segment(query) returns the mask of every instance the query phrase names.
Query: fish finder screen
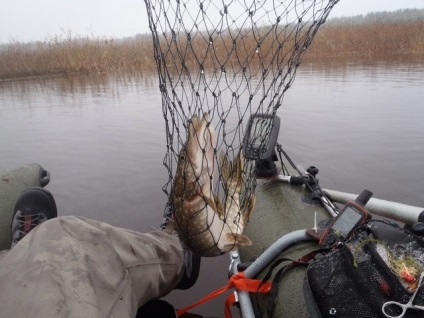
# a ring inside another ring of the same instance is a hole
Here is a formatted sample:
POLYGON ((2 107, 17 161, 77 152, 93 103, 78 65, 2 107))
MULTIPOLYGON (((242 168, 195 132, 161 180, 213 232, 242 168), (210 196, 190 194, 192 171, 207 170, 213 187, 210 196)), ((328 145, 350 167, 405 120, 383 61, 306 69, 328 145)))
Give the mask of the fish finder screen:
POLYGON ((362 218, 362 214, 351 206, 348 206, 337 219, 332 226, 332 228, 336 234, 342 237, 342 238, 346 238, 347 236, 351 231, 358 223, 362 218))
POLYGON ((247 130, 243 140, 244 146, 244 155, 246 159, 259 160, 257 159, 270 158, 274 150, 279 133, 280 119, 277 115, 253 114, 249 119, 247 130))
POLYGON ((256 148, 260 147, 264 142, 267 138, 266 138, 269 134, 269 132, 270 120, 265 120, 264 118, 256 117, 252 119, 252 125, 250 133, 250 140, 253 146, 256 148))

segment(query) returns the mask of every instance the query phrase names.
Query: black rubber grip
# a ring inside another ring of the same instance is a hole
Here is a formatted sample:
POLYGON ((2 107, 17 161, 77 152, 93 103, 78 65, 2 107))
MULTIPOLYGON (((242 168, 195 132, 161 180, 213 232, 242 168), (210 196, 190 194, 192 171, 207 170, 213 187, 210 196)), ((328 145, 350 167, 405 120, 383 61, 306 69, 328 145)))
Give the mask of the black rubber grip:
POLYGON ((291 176, 290 179, 290 184, 294 185, 298 185, 299 186, 305 184, 305 179, 303 177, 299 176, 291 176))
POLYGON ((366 189, 359 194, 355 200, 355 202, 363 206, 367 205, 366 204, 373 195, 373 193, 366 189))
POLYGON ((418 217, 418 221, 420 222, 424 222, 424 210, 421 212, 420 213, 418 217))

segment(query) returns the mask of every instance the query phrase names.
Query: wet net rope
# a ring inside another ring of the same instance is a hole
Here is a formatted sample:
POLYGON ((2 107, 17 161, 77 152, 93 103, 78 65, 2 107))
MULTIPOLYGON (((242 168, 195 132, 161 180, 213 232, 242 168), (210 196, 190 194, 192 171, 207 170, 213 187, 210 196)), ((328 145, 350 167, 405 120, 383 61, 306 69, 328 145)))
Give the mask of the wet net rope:
MULTIPOLYGON (((228 186, 229 180, 235 177, 231 169, 235 169, 234 161, 243 146, 247 122, 251 114, 263 114, 272 118, 282 104, 284 95, 294 81, 297 68, 320 26, 324 23, 337 0, 264 0, 145 0, 152 37, 162 99, 162 109, 166 127, 167 151, 164 162, 169 174, 169 182, 163 187, 171 205, 176 203, 171 199, 174 193, 176 172, 182 149, 187 146, 188 131, 194 127, 193 122, 207 113, 207 125, 214 127, 217 140, 212 146, 214 150, 212 169, 206 169, 209 174, 210 189, 213 193, 213 203, 205 190, 204 179, 197 175, 198 188, 189 199, 198 194, 205 199, 206 205, 190 215, 194 218, 205 211, 206 207, 212 205, 215 210, 219 208, 218 199, 222 204, 222 210, 218 215, 224 223, 233 222, 236 229, 247 204, 251 204, 255 189, 255 164, 253 160, 243 159, 241 187, 236 187, 237 191, 228 186), (233 204, 239 207, 238 216, 229 220, 228 211, 233 204), (223 174, 222 163, 230 163, 229 173, 223 174)), ((256 124, 261 138, 250 142, 266 143, 271 121, 256 124)), ((201 136, 195 134, 204 154, 207 131, 201 136)), ((212 231, 210 224, 212 217, 208 216, 206 229, 212 231)), ((205 154, 202 161, 211 160, 205 154)), ((215 235, 214 240, 221 239, 215 235)))

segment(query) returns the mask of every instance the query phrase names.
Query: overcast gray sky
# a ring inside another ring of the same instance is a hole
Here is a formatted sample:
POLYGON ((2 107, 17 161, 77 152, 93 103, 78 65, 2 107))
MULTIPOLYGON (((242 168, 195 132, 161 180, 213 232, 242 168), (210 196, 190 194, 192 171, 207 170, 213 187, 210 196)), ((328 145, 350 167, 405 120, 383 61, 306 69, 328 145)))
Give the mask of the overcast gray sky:
MULTIPOLYGON (((0 0, 0 44, 13 40, 26 42, 31 41, 46 40, 57 35, 65 35, 69 30, 72 34, 81 36, 90 35, 105 37, 121 37, 132 36, 138 33, 148 32, 148 26, 145 7, 143 0, 0 0)), ((379 11, 392 11, 405 8, 424 8, 424 0, 340 0, 330 15, 332 17, 349 16, 379 11)))

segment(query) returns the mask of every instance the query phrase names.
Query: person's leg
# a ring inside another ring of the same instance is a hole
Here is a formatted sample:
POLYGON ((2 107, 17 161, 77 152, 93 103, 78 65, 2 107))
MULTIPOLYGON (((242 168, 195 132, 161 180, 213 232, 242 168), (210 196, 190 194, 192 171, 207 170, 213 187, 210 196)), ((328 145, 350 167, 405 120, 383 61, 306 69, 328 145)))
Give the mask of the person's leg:
POLYGON ((70 317, 90 316, 90 317, 114 315, 121 317, 134 317, 138 307, 149 300, 163 296, 172 290, 182 278, 184 266, 183 250, 177 237, 160 231, 144 234, 114 227, 98 221, 72 217, 60 217, 43 223, 28 234, 0 261, 0 303, 8 304, 6 309, 2 305, 2 312, 7 316, 16 316, 49 317, 66 315, 70 317))
MULTIPOLYGON (((173 289, 180 281, 184 273, 184 252, 177 236, 160 231, 144 234, 119 228, 98 221, 73 217, 61 217, 45 222, 46 217, 32 218, 31 213, 21 213, 31 210, 33 214, 39 214, 39 209, 33 209, 34 206, 45 206, 24 192, 17 202, 13 224, 15 239, 15 245, 9 252, 0 254, 0 302, 2 306, 2 314, 9 316, 53 317, 58 316, 78 317, 85 316, 95 317, 113 315, 121 317, 134 317, 138 307, 149 300, 163 296, 173 289), (22 196, 31 198, 31 200, 22 200, 22 196), (31 220, 41 220, 42 222, 28 222, 31 220), (32 225, 38 225, 34 230, 32 225)), ((30 190, 39 197, 43 197, 42 203, 46 203, 53 198, 44 194, 45 190, 30 190)))
POLYGON ((84 219, 84 221, 99 229, 107 233, 110 242, 128 272, 132 282, 133 290, 139 306, 151 299, 155 299, 164 296, 174 289, 182 279, 184 271, 184 251, 177 234, 169 234, 163 231, 157 230, 147 233, 141 233, 121 228, 115 227, 105 223, 93 220, 84 219))
POLYGON ((98 221, 67 216, 50 220, 37 227, 28 234, 0 261, 0 303, 8 305, 2 307, 2 313, 10 317, 15 316, 50 317, 67 315, 71 317, 95 316, 107 316, 111 314, 121 317, 134 317, 138 307, 149 300, 163 296, 172 290, 181 279, 184 267, 184 253, 177 237, 160 231, 144 234, 114 227, 98 221))

